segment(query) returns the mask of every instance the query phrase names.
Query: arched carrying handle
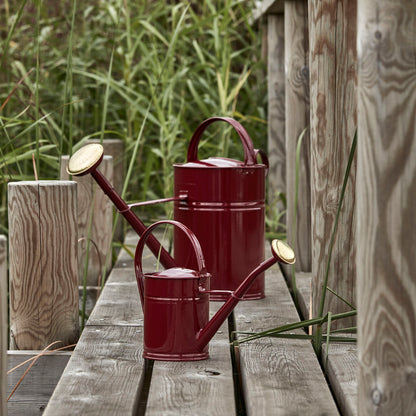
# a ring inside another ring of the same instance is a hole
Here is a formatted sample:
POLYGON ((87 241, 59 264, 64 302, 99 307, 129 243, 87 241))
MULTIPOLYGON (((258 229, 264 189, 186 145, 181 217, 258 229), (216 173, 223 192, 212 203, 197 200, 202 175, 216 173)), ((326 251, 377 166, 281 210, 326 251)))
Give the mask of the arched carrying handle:
POLYGON ((138 243, 135 254, 135 271, 142 307, 144 307, 144 287, 143 278, 144 276, 142 268, 142 255, 145 243, 150 234, 153 229, 162 224, 171 224, 181 229, 186 235, 192 244, 197 262, 199 274, 204 277, 207 273, 205 262, 200 244, 194 233, 186 226, 178 221, 170 220, 161 220, 147 227, 143 233, 138 243))
POLYGON ((198 126, 193 135, 189 144, 188 149, 187 158, 187 162, 193 162, 198 160, 198 147, 200 139, 206 127, 216 121, 223 121, 228 123, 235 129, 239 136, 242 142, 244 150, 244 161, 246 165, 256 165, 256 154, 254 150, 252 141, 250 137, 247 132, 241 124, 235 120, 229 117, 213 117, 204 121, 198 126))

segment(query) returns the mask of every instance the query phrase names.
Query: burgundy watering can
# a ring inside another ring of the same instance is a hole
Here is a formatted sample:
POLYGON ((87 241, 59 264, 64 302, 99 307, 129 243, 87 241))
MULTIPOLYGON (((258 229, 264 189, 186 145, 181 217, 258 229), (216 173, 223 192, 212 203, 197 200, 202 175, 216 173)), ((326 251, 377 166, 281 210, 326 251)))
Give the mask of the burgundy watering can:
MULTIPOLYGON (((252 141, 244 127, 234 119, 225 117, 213 117, 202 122, 194 133, 189 144, 186 164, 174 164, 174 194, 176 199, 174 205, 174 219, 184 224, 193 231, 200 242, 206 259, 206 264, 212 276, 211 287, 216 290, 211 296, 211 300, 224 300, 228 298, 228 292, 235 289, 243 280, 248 270, 251 270, 264 260, 265 196, 265 182, 268 169, 268 161, 264 152, 254 149, 252 141), (227 122, 237 131, 244 150, 244 161, 218 157, 213 157, 203 160, 198 159, 198 145, 202 134, 209 125, 218 121, 227 122), (260 154, 263 163, 257 163, 257 154, 260 154), (180 199, 184 194, 188 197, 180 199)), ((194 270, 197 266, 187 236, 175 229, 174 238, 174 253, 176 262, 194 270)), ((246 293, 243 299, 259 299, 264 297, 264 274, 261 274, 246 293)))
POLYGON ((179 222, 166 220, 154 223, 145 230, 137 246, 135 256, 135 271, 144 314, 144 357, 149 359, 171 361, 190 361, 207 359, 209 355, 208 350, 208 344, 211 339, 242 297, 259 276, 277 261, 292 265, 295 261, 295 256, 292 249, 282 241, 276 240, 272 241, 272 257, 255 267, 248 276, 244 278, 235 291, 229 293, 226 301, 214 316, 209 321, 209 304, 210 296, 216 296, 216 290, 210 290, 210 275, 207 271, 201 247, 197 238, 189 228, 179 222), (189 242, 197 267, 193 269, 181 267, 175 267, 162 271, 150 273, 143 273, 141 260, 144 246, 153 229, 161 224, 171 224, 175 226, 175 230, 182 232, 189 242))

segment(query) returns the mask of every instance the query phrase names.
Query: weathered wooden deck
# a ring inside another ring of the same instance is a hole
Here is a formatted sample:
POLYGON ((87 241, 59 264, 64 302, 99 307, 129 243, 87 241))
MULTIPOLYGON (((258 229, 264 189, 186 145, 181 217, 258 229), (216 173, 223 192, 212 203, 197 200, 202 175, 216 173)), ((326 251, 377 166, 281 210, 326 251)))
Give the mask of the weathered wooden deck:
MULTIPOLYGON (((355 414, 356 383, 355 379, 356 353, 354 345, 331 345, 329 364, 330 389, 309 341, 288 339, 266 338, 242 344, 234 352, 230 349, 228 324, 240 331, 260 331, 299 320, 284 279, 276 265, 266 275, 266 298, 262 300, 242 302, 210 343, 210 358, 204 361, 190 362, 155 362, 142 359, 142 340, 143 320, 132 260, 124 251, 119 257, 99 300, 47 406, 44 415, 49 416, 81 414, 86 415, 220 415, 239 414, 262 415, 320 415, 355 414)), ((148 256, 146 270, 152 270, 153 256, 148 256)), ((137 238, 129 234, 127 242, 134 244, 137 238)), ((221 303, 211 303, 213 313, 221 303)))

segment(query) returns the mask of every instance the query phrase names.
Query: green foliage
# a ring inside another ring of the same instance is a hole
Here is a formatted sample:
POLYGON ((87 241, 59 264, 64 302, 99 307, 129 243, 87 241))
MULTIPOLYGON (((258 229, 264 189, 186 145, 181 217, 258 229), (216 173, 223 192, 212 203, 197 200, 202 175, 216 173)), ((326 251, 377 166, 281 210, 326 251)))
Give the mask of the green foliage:
MULTIPOLYGON (((266 148, 267 127, 265 123, 266 91, 264 68, 259 55, 261 40, 249 20, 254 1, 218 0, 168 2, 145 0, 92 0, 88 2, 41 0, 6 0, 0 7, 3 20, 0 50, 0 232, 7 232, 6 200, 7 181, 34 178, 34 157, 38 179, 58 179, 60 154, 70 154, 89 137, 118 137, 125 141, 127 174, 125 197, 129 200, 139 200, 172 195, 172 163, 184 161, 187 145, 193 131, 202 120, 215 115, 232 116, 240 120, 249 132, 257 148, 266 148)), ((204 135, 201 145, 200 157, 217 154, 241 158, 241 144, 227 126, 213 126, 204 135)))

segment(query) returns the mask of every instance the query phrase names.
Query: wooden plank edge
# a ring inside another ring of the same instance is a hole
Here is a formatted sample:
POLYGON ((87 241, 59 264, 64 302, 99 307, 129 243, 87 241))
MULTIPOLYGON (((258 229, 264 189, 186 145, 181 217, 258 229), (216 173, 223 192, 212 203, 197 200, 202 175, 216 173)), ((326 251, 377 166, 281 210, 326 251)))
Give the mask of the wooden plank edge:
POLYGON ((263 18, 268 14, 274 14, 283 13, 284 11, 284 0, 264 0, 260 2, 260 3, 257 7, 257 8, 253 10, 252 19, 252 23, 253 23, 263 18))
MULTIPOLYGON (((357 406, 358 390, 357 392, 358 383, 357 379, 358 371, 358 351, 356 343, 330 343, 329 352, 326 367, 326 372, 331 389, 340 411, 343 416, 356 416, 358 413, 357 406)), ((326 347, 324 344, 322 354, 323 354, 322 361, 326 362, 326 347)))

